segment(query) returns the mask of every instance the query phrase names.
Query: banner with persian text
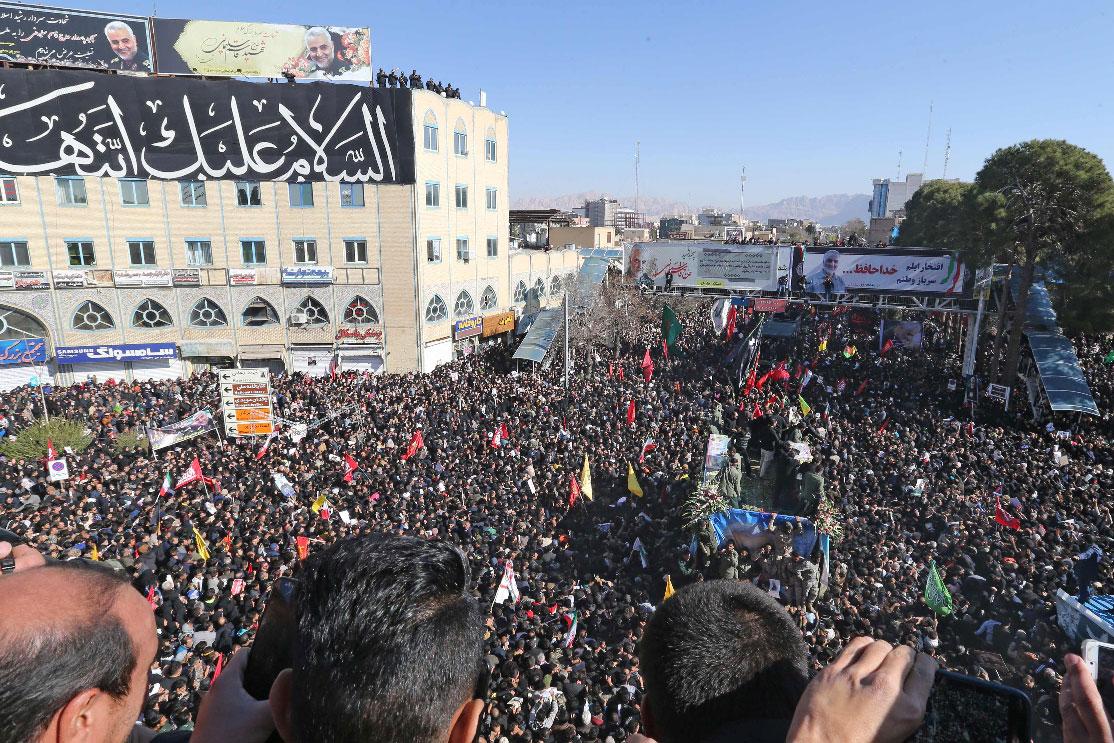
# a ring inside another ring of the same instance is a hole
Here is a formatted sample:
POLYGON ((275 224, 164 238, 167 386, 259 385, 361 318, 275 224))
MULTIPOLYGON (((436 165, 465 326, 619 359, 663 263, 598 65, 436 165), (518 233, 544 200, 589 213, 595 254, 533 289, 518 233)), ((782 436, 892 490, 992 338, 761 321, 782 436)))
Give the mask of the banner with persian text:
POLYGON ((626 251, 626 274, 631 280, 661 287, 669 286, 681 288, 773 290, 778 289, 779 263, 779 248, 775 246, 732 245, 708 241, 657 241, 649 243, 637 243, 626 251))
POLYGON ((945 295, 964 296, 967 273, 957 254, 920 248, 903 249, 837 248, 810 248, 805 251, 802 270, 804 292, 828 296, 852 292, 945 295))
POLYGON ((333 181, 409 184, 414 182, 414 146, 410 91, 342 84, 300 85, 201 80, 186 78, 125 77, 73 71, 0 69, 0 172, 17 175, 75 175, 118 178, 193 179, 237 179, 287 181, 333 181))
POLYGON ((152 71, 150 35, 147 19, 135 16, 99 13, 18 3, 0 2, 0 61, 148 73, 152 71))
POLYGON ((165 448, 216 430, 216 423, 210 411, 205 409, 175 423, 159 428, 146 428, 148 441, 152 450, 165 448))

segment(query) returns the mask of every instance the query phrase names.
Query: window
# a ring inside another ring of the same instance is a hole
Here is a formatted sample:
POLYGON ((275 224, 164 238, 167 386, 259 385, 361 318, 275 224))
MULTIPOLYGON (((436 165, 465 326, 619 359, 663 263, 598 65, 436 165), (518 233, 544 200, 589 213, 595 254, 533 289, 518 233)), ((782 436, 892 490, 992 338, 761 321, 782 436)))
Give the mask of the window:
POLYGON ((459 184, 455 188, 455 195, 456 207, 463 209, 468 207, 468 186, 459 184))
POLYGON ((454 153, 458 156, 468 156, 468 139, 466 129, 462 120, 458 120, 454 133, 454 153))
POLYGON ((550 283, 550 292, 551 296, 556 296, 560 294, 562 290, 562 281, 560 276, 553 276, 550 283))
POLYGON ((492 309, 497 305, 498 301, 497 293, 493 287, 490 285, 486 287, 481 296, 480 305, 480 310, 488 310, 492 309))
POLYGON ((84 241, 72 240, 65 243, 68 254, 68 262, 70 266, 92 266, 96 264, 95 252, 92 241, 84 241))
POLYGON ((457 259, 467 262, 471 257, 469 241, 467 238, 456 238, 456 251, 457 259))
POLYGON ((426 151, 434 152, 438 151, 438 127, 436 119, 431 112, 427 112, 424 119, 423 136, 423 143, 426 151))
POLYGON ((208 240, 186 240, 186 256, 187 264, 191 266, 207 266, 213 263, 211 242, 208 240))
POLYGON ((485 141, 485 160, 493 163, 497 161, 497 148, 496 141, 493 135, 490 135, 485 141))
POLYGON ((273 305, 260 297, 255 297, 245 308, 242 314, 242 323, 244 326, 255 327, 271 325, 275 325, 279 323, 279 316, 273 305))
POLYGON ((291 325, 302 325, 317 326, 329 324, 329 316, 324 306, 312 296, 307 296, 295 309, 291 317, 291 325))
POLYGON ((443 299, 439 295, 435 295, 430 299, 425 312, 425 320, 430 323, 443 321, 447 319, 448 315, 447 307, 443 299))
POLYGON ((153 241, 143 240, 127 241, 131 265, 156 265, 155 247, 153 241))
POLYGON ((0 177, 0 205, 5 204, 19 204, 18 190, 15 177, 0 177))
POLYGON ((121 201, 124 206, 149 206, 149 196, 148 185, 145 180, 131 179, 119 181, 121 196, 121 201))
POLYGON ((202 327, 216 327, 225 326, 228 324, 226 315, 219 305, 213 301, 207 298, 202 298, 191 308, 190 315, 189 324, 193 326, 202 327))
POLYGON ((237 204, 242 207, 255 206, 261 206, 261 195, 259 182, 255 181, 242 181, 236 183, 236 190, 237 204))
POLYGON ((427 181, 425 185, 425 205, 429 207, 439 208, 439 183, 437 182, 427 181))
POLYGON ((57 192, 59 205, 65 206, 74 205, 87 205, 88 202, 84 179, 80 177, 66 177, 56 179, 57 192))
POLYGON ((441 262, 441 251, 440 238, 428 238, 426 242, 427 254, 427 261, 431 263, 437 263, 441 262))
POLYGON ((133 326, 141 328, 158 328, 172 325, 172 319, 166 308, 154 300, 146 299, 138 306, 133 314, 132 322, 133 326))
POLYGON ((364 184, 360 183, 342 183, 340 186, 340 204, 342 208, 356 208, 365 206, 364 191, 364 184))
POLYGON ((489 210, 497 210, 497 188, 486 188, 486 208, 489 210))
POLYGON ((365 240, 344 240, 346 262, 351 264, 358 263, 367 263, 368 259, 367 254, 367 244, 365 240))
POLYGON ((357 325, 378 324, 380 320, 377 312, 367 299, 361 296, 355 296, 345 309, 343 319, 344 323, 357 325))
POLYGON ((313 183, 288 183, 290 207, 301 208, 307 208, 314 206, 313 193, 313 183))
POLYGON ((540 301, 544 297, 546 293, 546 289, 544 279, 538 278, 535 283, 533 288, 536 292, 540 301))
POLYGON ((459 293, 454 306, 454 313, 455 317, 460 318, 471 317, 474 313, 474 303, 471 295, 466 290, 459 293))
POLYGON ((265 241, 261 240, 241 240, 242 262, 246 265, 266 264, 266 252, 265 241))
POLYGON ((525 302, 527 295, 527 287, 524 281, 520 280, 516 285, 514 292, 514 301, 517 303, 525 302))
POLYGON ((497 237, 488 237, 486 240, 486 254, 488 258, 495 258, 498 254, 498 241, 497 237))
POLYGON ((114 322, 106 309, 95 302, 85 300, 74 313, 72 321, 74 329, 92 331, 97 330, 110 329, 114 327, 114 322))
POLYGON ((308 239, 298 239, 293 241, 295 263, 299 263, 304 264, 317 262, 317 256, 316 241, 308 239))
POLYGON ((183 181, 179 183, 180 199, 181 205, 185 207, 203 207, 207 206, 206 185, 203 181, 183 181))
POLYGON ((0 265, 7 267, 22 267, 31 266, 30 261, 27 241, 0 241, 0 265))

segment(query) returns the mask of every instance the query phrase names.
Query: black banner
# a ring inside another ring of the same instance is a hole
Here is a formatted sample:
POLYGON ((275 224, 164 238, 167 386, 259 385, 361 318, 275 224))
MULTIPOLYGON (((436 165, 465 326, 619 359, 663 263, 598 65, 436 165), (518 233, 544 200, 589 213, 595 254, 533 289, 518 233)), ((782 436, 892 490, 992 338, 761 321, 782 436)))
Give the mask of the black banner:
POLYGON ((147 18, 88 12, 14 3, 0 2, 0 60, 58 66, 151 72, 150 37, 147 18))
POLYGON ((415 180, 413 131, 410 91, 331 83, 282 84, 123 76, 63 71, 0 69, 0 172, 16 175, 72 175, 169 179, 237 179, 291 181, 335 181, 412 184, 415 180))

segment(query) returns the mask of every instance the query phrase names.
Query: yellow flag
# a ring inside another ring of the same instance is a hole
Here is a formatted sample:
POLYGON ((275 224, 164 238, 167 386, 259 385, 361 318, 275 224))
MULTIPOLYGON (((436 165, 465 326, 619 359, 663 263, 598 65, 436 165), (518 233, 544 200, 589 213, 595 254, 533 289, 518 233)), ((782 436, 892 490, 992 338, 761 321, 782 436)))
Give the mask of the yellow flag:
POLYGON ((823 353, 827 351, 828 340, 829 339, 825 338, 820 341, 818 348, 819 352, 823 353))
POLYGON ((593 495, 589 460, 585 452, 583 465, 580 477, 580 486, 582 495, 589 501, 593 501, 593 495))
POLYGON ((98 546, 94 543, 92 546, 90 557, 91 560, 98 561, 100 560, 100 556, 98 546))
POLYGON ((627 484, 629 492, 638 497, 644 497, 643 492, 631 463, 628 461, 628 469, 627 484))
POLYGON ((667 600, 673 596, 675 592, 674 588, 671 582, 671 577, 667 574, 665 589, 663 598, 663 602, 667 600))
POLYGON ((197 550, 202 559, 206 561, 209 559, 210 555, 207 544, 201 534, 196 527, 192 527, 193 532, 195 539, 197 550))
POLYGON ((311 506, 311 510, 316 514, 325 506, 327 500, 326 496, 323 492, 314 501, 311 506))

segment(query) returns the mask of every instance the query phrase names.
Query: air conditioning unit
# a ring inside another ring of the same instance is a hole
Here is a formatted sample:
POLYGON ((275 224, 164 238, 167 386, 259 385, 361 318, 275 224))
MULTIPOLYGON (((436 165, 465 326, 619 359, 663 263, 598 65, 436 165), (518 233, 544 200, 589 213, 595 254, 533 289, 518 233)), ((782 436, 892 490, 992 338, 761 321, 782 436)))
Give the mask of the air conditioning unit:
POLYGON ((293 326, 298 326, 305 325, 308 320, 306 314, 302 313, 292 313, 290 317, 290 324, 293 326))

